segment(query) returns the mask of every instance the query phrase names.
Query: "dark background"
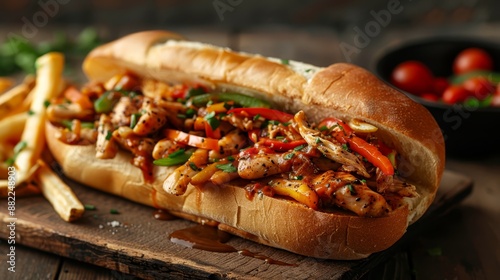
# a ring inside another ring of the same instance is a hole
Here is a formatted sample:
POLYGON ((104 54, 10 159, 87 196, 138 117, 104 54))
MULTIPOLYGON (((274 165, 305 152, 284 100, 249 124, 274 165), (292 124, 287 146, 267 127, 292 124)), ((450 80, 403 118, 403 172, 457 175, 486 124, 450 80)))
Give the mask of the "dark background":
MULTIPOLYGON (((494 26, 500 18, 500 2, 492 0, 447 0, 441 1, 419 0, 351 0, 330 1, 326 0, 296 1, 278 0, 274 1, 228 0, 148 0, 144 1, 126 0, 93 0, 89 1, 71 0, 41 0, 37 1, 21 0, 12 1, 2 0, 0 4, 0 42, 13 34, 37 41, 47 39, 47 30, 63 30, 71 35, 88 26, 94 27, 104 40, 109 40, 130 32, 147 29, 167 29, 181 32, 186 28, 199 30, 200 36, 194 38, 245 50, 245 45, 236 44, 231 38, 219 40, 209 36, 214 30, 225 31, 235 35, 261 30, 272 31, 270 39, 282 33, 313 34, 317 37, 323 37, 331 50, 331 56, 324 58, 310 57, 311 63, 325 65, 338 61, 347 61, 367 66, 372 54, 391 43, 409 38, 433 35, 449 35, 454 36, 465 35, 491 38, 500 37, 494 26), (364 30, 369 23, 376 20, 373 15, 387 9, 390 4, 397 4, 401 11, 390 16, 385 25, 373 30, 375 35, 370 37, 367 45, 347 55, 341 48, 341 44, 357 47, 355 43, 356 36, 361 36, 354 30, 364 30)), ((297 36, 296 40, 307 40, 308 36, 297 36)), ((315 46, 311 46, 312 52, 316 51, 315 46)), ((265 52, 265 48, 261 50, 249 50, 265 52)))

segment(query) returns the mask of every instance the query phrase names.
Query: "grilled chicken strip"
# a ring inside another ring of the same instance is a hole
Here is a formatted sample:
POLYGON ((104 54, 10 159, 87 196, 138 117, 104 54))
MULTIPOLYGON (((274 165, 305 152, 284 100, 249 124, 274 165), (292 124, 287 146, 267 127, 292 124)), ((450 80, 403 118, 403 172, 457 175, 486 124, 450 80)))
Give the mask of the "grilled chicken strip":
POLYGON ((305 114, 303 111, 299 111, 294 117, 295 122, 297 126, 299 132, 309 145, 315 147, 323 154, 328 158, 347 166, 351 166, 355 168, 357 173, 367 178, 371 177, 370 176, 360 159, 353 154, 345 150, 341 145, 325 139, 321 137, 321 133, 308 127, 305 114))
POLYGON ((378 217, 386 215, 391 209, 384 197, 369 188, 364 181, 358 179, 350 173, 344 172, 336 172, 329 170, 311 180, 310 186, 314 189, 324 204, 335 205, 351 211, 362 217, 378 217))

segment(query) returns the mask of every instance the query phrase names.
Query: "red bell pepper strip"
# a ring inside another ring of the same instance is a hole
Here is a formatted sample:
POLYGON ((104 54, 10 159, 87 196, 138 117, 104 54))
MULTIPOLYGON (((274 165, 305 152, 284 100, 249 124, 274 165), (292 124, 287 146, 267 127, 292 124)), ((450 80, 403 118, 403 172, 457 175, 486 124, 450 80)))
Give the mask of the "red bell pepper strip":
POLYGON ((274 150, 277 151, 283 152, 285 151, 289 151, 301 145, 303 145, 307 143, 304 139, 291 141, 289 142, 284 142, 280 140, 272 139, 265 138, 258 142, 265 146, 269 147, 274 150))
POLYGON ((214 130, 211 126, 206 120, 205 123, 205 132, 207 137, 209 138, 220 139, 221 137, 221 132, 219 127, 214 130))
POLYGON ((231 114, 246 115, 249 117, 254 117, 258 115, 259 115, 269 120, 276 120, 282 123, 285 123, 290 121, 293 119, 293 115, 277 110, 265 108, 235 108, 228 111, 227 114, 231 114))
POLYGON ((165 129, 164 133, 166 138, 184 144, 194 147, 211 150, 219 150, 218 139, 207 138, 189 134, 182 131, 170 129, 165 129))
POLYGON ((351 149, 367 159, 371 163, 375 166, 379 168, 384 174, 389 176, 394 174, 394 169, 393 165, 387 156, 383 155, 377 147, 367 142, 363 139, 353 134, 353 130, 345 123, 335 118, 326 118, 317 126, 320 128, 326 126, 329 130, 332 126, 339 125, 342 131, 337 131, 333 132, 333 136, 340 142, 344 144, 348 143, 351 149))

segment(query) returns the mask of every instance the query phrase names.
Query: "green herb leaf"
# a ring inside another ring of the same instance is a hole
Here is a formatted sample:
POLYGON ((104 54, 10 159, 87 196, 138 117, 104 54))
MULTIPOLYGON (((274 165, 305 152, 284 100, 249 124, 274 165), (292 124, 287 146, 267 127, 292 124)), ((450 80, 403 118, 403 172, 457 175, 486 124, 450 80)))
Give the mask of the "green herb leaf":
POLYGON ((254 116, 253 119, 255 121, 256 121, 260 118, 260 114, 258 114, 254 116))
POLYGON ((46 108, 51 104, 49 100, 45 100, 44 103, 44 107, 46 108))
POLYGON ((305 144, 298 146, 294 148, 295 151, 299 151, 305 148, 306 147, 308 146, 305 144))
POLYGON ((72 131, 72 129, 73 125, 71 120, 63 120, 62 119, 61 124, 65 127, 70 131, 72 131))
POLYGON ((284 159, 288 160, 292 159, 295 155, 294 153, 289 153, 285 155, 284 158, 284 159))
POLYGON ((349 189, 349 190, 352 196, 353 195, 357 195, 357 193, 352 184, 349 184, 345 186, 349 189))
POLYGON ((204 119, 207 120, 208 123, 212 129, 213 130, 217 129, 220 125, 220 121, 215 117, 215 112, 211 112, 206 115, 205 115, 204 119))
POLYGON ((349 148, 347 144, 342 144, 342 149, 346 151, 349 151, 349 148))
POLYGON ((89 204, 85 204, 84 207, 85 210, 95 210, 97 209, 95 205, 89 204))
POLYGON ((187 118, 191 118, 196 114, 196 110, 192 109, 194 108, 190 108, 188 109, 187 109, 185 114, 187 118))
POLYGON ((14 164, 15 160, 15 159, 11 157, 12 158, 8 158, 7 161, 6 159, 4 163, 8 166, 12 166, 14 164))
POLYGON ((322 143, 321 139, 318 137, 316 137, 315 142, 317 144, 322 143))
POLYGON ((194 171, 198 171, 201 169, 199 168, 198 168, 194 162, 189 162, 189 164, 190 168, 194 171))
POLYGON ((303 176, 301 175, 296 176, 294 179, 297 180, 302 180, 303 178, 303 176))
POLYGON ((110 209, 110 214, 120 214, 120 212, 116 209, 110 209))
POLYGON ((236 159, 232 156, 229 156, 228 155, 227 160, 232 162, 236 159))
POLYGON ((13 150, 15 155, 19 154, 19 153, 27 147, 27 142, 25 141, 21 141, 17 143, 13 150))
POLYGON ((112 138, 112 133, 114 133, 110 130, 108 130, 106 135, 105 140, 109 140, 108 141, 112 138))
POLYGON ((289 65, 289 60, 287 59, 281 59, 281 63, 285 65, 289 65))
POLYGON ((34 111, 30 110, 27 112, 29 116, 33 115, 36 113, 34 111))
POLYGON ((232 173, 237 171, 237 168, 232 165, 234 164, 230 163, 226 163, 228 164, 220 164, 216 165, 217 168, 223 171, 228 173, 232 173))
POLYGON ((135 113, 131 115, 130 129, 131 127, 132 129, 136 126, 138 121, 142 115, 138 113, 135 113))

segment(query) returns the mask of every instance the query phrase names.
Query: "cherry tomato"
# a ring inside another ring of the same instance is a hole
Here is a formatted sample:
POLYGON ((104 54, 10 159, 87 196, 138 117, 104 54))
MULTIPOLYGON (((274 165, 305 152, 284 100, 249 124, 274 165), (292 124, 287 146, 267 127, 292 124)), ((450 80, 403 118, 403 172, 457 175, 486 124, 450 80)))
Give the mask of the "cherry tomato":
POLYGON ((480 100, 481 100, 485 98, 491 93, 495 92, 495 88, 494 86, 487 78, 483 77, 474 77, 467 80, 463 83, 463 87, 467 90, 473 94, 473 96, 480 100))
POLYGON ((444 92, 449 85, 450 85, 447 79, 443 77, 438 77, 434 79, 433 86, 433 91, 438 97, 442 96, 444 92))
POLYGON ((491 56, 487 52, 482 49, 478 48, 469 48, 460 52, 455 59, 453 65, 453 70, 455 74, 460 74, 468 72, 475 70, 493 70, 493 62, 491 56))
POLYGON ((421 98, 431 101, 438 101, 440 98, 441 97, 434 93, 430 93, 431 92, 427 93, 424 93, 420 95, 421 98))
POLYGON ((444 102, 450 104, 454 104, 459 102, 463 102, 466 98, 472 95, 472 93, 471 93, 462 86, 453 85, 449 87, 448 87, 443 94, 442 98, 444 102))
POLYGON ((491 101, 491 106, 496 107, 500 107, 500 95, 498 94, 494 96, 493 95, 492 103, 491 101))
POLYGON ((391 82, 397 87, 410 93, 419 95, 425 92, 432 91, 433 83, 434 78, 432 73, 428 67, 422 63, 418 61, 407 61, 398 65, 393 71, 391 77, 391 82))

